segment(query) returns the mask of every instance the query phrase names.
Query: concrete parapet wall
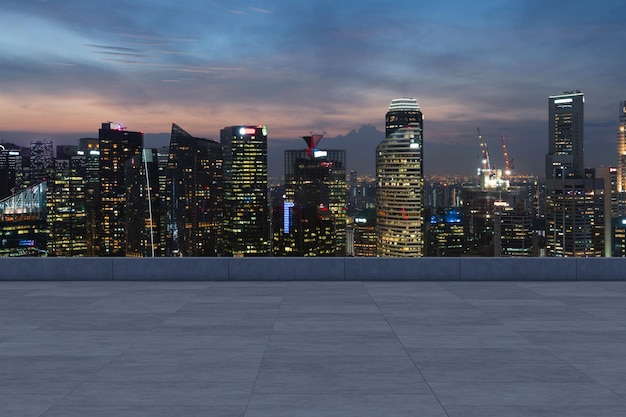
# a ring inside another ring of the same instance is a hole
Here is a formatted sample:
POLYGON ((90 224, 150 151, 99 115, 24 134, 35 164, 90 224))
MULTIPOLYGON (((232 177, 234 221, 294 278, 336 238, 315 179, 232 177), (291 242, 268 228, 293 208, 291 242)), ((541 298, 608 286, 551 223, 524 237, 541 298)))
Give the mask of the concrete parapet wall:
POLYGON ((626 258, 302 258, 276 258, 0 258, 0 281, 29 280, 140 281, 249 281, 253 280, 350 281, 557 281, 626 280, 626 258))

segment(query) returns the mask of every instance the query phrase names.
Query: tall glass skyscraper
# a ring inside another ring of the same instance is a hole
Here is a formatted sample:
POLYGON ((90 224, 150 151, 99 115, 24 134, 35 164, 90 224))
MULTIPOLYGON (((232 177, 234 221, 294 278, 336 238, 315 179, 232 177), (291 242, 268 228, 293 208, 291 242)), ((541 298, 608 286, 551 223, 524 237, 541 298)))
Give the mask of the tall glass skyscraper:
POLYGON ((418 126, 423 130, 423 117, 416 99, 410 98, 400 98, 398 99, 393 99, 385 118, 386 126, 386 137, 387 137, 396 130, 409 125, 418 126))
POLYGON ((620 101, 619 114, 619 122, 617 146, 618 156, 617 186, 618 193, 626 193, 626 101, 620 101))
POLYGON ((584 95, 579 91, 572 91, 549 97, 549 151, 546 157, 546 256, 566 257, 577 256, 605 256, 604 243, 604 181, 596 177, 594 169, 585 171, 583 150, 584 116, 584 95))
POLYGON ((220 131, 220 140, 223 150, 224 196, 224 255, 229 256, 270 256, 270 215, 268 193, 267 152, 267 127, 262 125, 256 126, 239 125, 226 127, 220 131))
POLYGON ((575 178, 582 178, 584 174, 584 157, 583 153, 584 141, 584 94, 577 90, 549 97, 549 150, 546 156, 546 179, 552 179, 564 177, 575 178))
POLYGON ((308 145, 306 150, 285 150, 285 194, 281 205, 274 209, 274 241, 273 254, 281 256, 345 256, 346 252, 346 151, 320 149, 316 147, 322 135, 302 137, 308 145))
MULTIPOLYGON (((387 126, 389 133, 376 149, 376 222, 378 241, 377 256, 406 257, 420 257, 424 255, 424 188, 423 165, 423 132, 421 112, 415 101, 416 108, 412 106, 407 112, 412 113, 417 110, 420 121, 390 130, 388 121, 387 126)), ((394 106, 395 99, 390 109, 400 121, 401 115, 394 106)))
POLYGON ((220 256, 222 252, 223 190, 223 179, 222 170, 223 156, 221 144, 212 140, 193 137, 179 126, 173 123, 171 135, 166 177, 167 222, 167 256, 220 256))
POLYGON ((100 179, 98 188, 97 221, 98 229, 97 233, 99 256, 125 256, 126 243, 125 238, 125 219, 127 191, 125 181, 125 164, 132 156, 141 156, 143 145, 143 132, 137 132, 127 131, 125 127, 111 122, 105 122, 99 132, 99 171, 100 179))

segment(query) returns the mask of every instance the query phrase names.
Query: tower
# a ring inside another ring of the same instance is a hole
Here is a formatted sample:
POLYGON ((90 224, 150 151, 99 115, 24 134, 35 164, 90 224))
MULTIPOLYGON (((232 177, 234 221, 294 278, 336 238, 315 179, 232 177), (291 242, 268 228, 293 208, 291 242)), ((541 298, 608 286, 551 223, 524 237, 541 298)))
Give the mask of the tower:
POLYGON ((97 236, 99 243, 99 256, 125 256, 125 210, 127 194, 124 175, 126 161, 134 156, 140 156, 143 148, 143 132, 137 132, 127 131, 125 127, 111 122, 104 122, 99 132, 99 186, 97 210, 97 223, 98 227, 97 236))
POLYGON ((304 150, 285 150, 285 194, 281 205, 274 209, 274 254, 292 256, 346 256, 346 172, 345 168, 346 154, 345 150, 325 150, 317 147, 323 135, 303 136, 308 147, 304 150))
POLYGON ((604 234, 604 181, 596 176, 594 170, 585 171, 583 150, 584 94, 577 90, 549 97, 549 151, 546 157, 546 252, 548 256, 566 257, 573 256, 601 256, 605 253, 603 240, 604 234))
POLYGON ((420 257, 424 255, 424 196, 422 128, 418 125, 410 125, 394 131, 379 144, 376 150, 376 222, 378 241, 377 256, 414 257, 420 257))
POLYGON ((386 137, 389 137, 391 133, 400 128, 410 125, 417 126, 423 131, 423 116, 416 100, 412 98, 400 98, 398 99, 393 99, 385 118, 386 126, 386 137))
POLYGON ((549 150, 546 156, 546 179, 567 178, 582 178, 584 174, 584 157, 583 153, 584 139, 584 94, 577 90, 549 97, 549 150))
POLYGON ((179 126, 172 123, 169 156, 166 173, 166 190, 167 212, 166 216, 167 232, 167 256, 220 256, 222 252, 223 190, 223 180, 222 169, 223 157, 221 144, 211 140, 193 137, 179 126))
POLYGON ((224 255, 229 256, 270 256, 270 215, 268 197, 267 150, 267 126, 253 126, 239 125, 222 128, 220 134, 220 141, 223 150, 224 200, 224 255))

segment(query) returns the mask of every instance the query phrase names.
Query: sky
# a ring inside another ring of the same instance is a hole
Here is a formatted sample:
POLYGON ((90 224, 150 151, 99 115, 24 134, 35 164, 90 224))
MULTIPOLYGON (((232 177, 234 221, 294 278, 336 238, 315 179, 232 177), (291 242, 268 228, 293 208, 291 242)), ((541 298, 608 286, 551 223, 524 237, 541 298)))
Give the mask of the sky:
POLYGON ((361 144, 370 148, 372 157, 365 161, 348 153, 348 168, 372 173, 376 142, 384 139, 384 115, 393 97, 416 97, 424 115, 425 171, 431 174, 471 174, 479 165, 478 126, 487 142, 494 166, 503 166, 500 136, 504 136, 518 172, 542 174, 547 144, 548 96, 572 90, 585 92, 585 165, 615 165, 619 100, 626 100, 626 27, 623 23, 623 1, 606 0, 485 0, 478 2, 447 0, 424 2, 412 0, 260 0, 109 0, 105 2, 77 0, 3 0, 0 18, 0 139, 10 142, 51 139, 57 144, 75 144, 78 137, 94 136, 103 121, 119 122, 130 130, 146 132, 146 146, 165 144, 173 121, 195 136, 218 139, 220 127, 239 124, 267 124, 271 151, 305 144, 299 137, 314 132, 325 132, 324 146, 331 148, 349 141, 348 150, 361 144))

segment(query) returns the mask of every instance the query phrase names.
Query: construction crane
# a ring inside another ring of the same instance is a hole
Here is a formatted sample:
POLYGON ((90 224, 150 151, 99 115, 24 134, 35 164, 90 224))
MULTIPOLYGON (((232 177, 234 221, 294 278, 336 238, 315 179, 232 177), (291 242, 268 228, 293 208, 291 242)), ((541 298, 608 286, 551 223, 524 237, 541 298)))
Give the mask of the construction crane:
POLYGON ((505 159, 505 175, 510 175, 512 170, 514 169, 513 160, 513 159, 509 160, 505 139, 503 135, 501 135, 501 139, 504 157, 505 159))
POLYGON ((482 170, 485 171, 491 171, 491 167, 490 163, 488 150, 486 142, 484 142, 478 126, 477 128, 479 144, 480 143, 482 158, 482 170))

